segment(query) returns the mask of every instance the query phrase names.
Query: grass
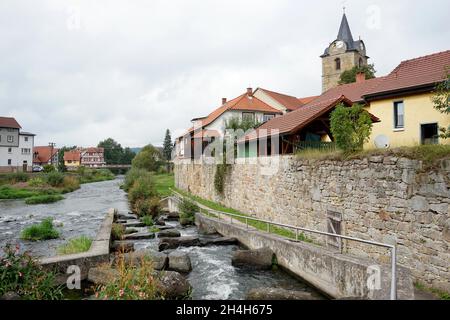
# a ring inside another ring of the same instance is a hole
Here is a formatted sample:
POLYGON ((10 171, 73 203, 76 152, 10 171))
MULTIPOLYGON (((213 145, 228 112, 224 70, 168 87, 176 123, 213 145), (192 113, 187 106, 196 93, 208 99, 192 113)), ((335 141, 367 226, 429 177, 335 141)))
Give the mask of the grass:
POLYGON ((425 168, 432 168, 438 160, 450 158, 450 145, 419 145, 411 147, 404 147, 388 149, 377 149, 365 150, 351 154, 346 154, 339 150, 335 151, 325 150, 324 151, 311 149, 300 151, 296 153, 297 159, 314 160, 328 160, 343 161, 357 159, 361 159, 373 156, 388 156, 401 157, 418 160, 422 161, 425 168))
POLYGON ((111 235, 114 241, 115 240, 121 240, 125 234, 125 226, 121 224, 114 223, 112 224, 111 235))
POLYGON ((442 290, 426 287, 423 283, 417 282, 413 284, 418 290, 426 292, 429 292, 435 295, 441 299, 442 300, 450 300, 450 293, 446 292, 442 290))
POLYGON ((150 227, 154 225, 154 222, 152 217, 147 215, 146 215, 141 218, 142 223, 143 223, 148 227, 150 227))
MULTIPOLYGON (((177 188, 172 189, 184 196, 189 198, 194 201, 213 210, 243 216, 243 218, 233 217, 233 219, 238 220, 245 223, 246 221, 245 217, 251 217, 237 210, 223 206, 215 202, 201 198, 197 196, 188 193, 184 191, 177 188)), ((270 228, 270 232, 284 237, 292 239, 296 239, 296 234, 294 231, 272 225, 270 228)), ((267 224, 263 222, 248 219, 248 225, 253 227, 259 230, 267 231, 267 224)), ((312 243, 312 240, 307 237, 304 233, 299 233, 298 240, 305 242, 312 243)), ((200 212, 207 215, 212 216, 217 218, 217 216, 208 212, 208 211, 200 208, 200 212)))
POLYGON ((43 220, 40 224, 33 225, 26 228, 22 231, 21 235, 21 239, 25 240, 34 241, 46 240, 59 238, 59 232, 55 229, 53 225, 53 220, 50 218, 48 218, 43 220))
POLYGON ((29 205, 44 204, 54 203, 64 199, 64 197, 60 195, 37 195, 39 196, 34 196, 30 197, 25 200, 25 203, 29 205))
POLYGON ((41 192, 40 192, 36 190, 19 188, 15 188, 8 186, 1 186, 0 189, 0 199, 23 199, 27 198, 41 195, 41 192))
POLYGON ((161 230, 156 226, 152 226, 148 228, 149 232, 153 233, 157 233, 161 230))
POLYGON ((69 240, 69 242, 68 243, 63 245, 58 248, 58 254, 63 255, 79 253, 88 251, 90 248, 93 240, 85 236, 80 236, 80 237, 69 240))
POLYGON ((174 175, 172 174, 155 174, 154 176, 155 186, 156 190, 161 197, 166 197, 171 195, 171 193, 170 189, 174 187, 174 175))

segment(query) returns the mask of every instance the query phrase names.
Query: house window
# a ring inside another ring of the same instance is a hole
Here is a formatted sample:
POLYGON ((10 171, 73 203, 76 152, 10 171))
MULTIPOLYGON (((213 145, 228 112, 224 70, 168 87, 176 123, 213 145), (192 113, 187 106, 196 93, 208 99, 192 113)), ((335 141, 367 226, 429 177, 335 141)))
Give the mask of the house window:
POLYGON ((439 144, 439 132, 438 125, 437 123, 433 123, 431 124, 422 124, 421 127, 421 143, 424 144, 439 144))
POLYGON ((250 112, 244 112, 243 111, 242 116, 243 121, 253 121, 251 122, 255 121, 255 114, 250 112))
POLYGON ((12 160, 10 159, 8 159, 8 165, 11 165, 12 164, 12 160))
POLYGON ((272 114, 264 114, 263 119, 264 122, 266 122, 274 118, 275 116, 272 114))
POLYGON ((12 152, 12 148, 8 148, 8 153, 11 154, 12 152))
POLYGON ((31 149, 27 148, 22 148, 21 151, 23 155, 27 155, 31 153, 31 149))
POLYGON ((341 60, 340 58, 336 58, 335 60, 335 64, 336 70, 341 70, 341 60))
POLYGON ((404 115, 405 111, 404 109, 404 105, 403 101, 399 101, 394 103, 394 128, 397 129, 403 129, 404 127, 404 115))
POLYGON ((28 142, 29 137, 28 139, 28 137, 24 137, 24 141, 27 142, 28 142))
POLYGON ((14 142, 14 137, 9 135, 7 137, 7 142, 12 143, 14 142))

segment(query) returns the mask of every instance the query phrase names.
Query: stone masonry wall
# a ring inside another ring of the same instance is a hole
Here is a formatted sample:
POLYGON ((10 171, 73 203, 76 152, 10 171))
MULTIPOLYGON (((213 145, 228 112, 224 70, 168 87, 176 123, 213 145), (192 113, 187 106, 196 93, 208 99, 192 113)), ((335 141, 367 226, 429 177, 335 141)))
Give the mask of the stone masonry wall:
MULTIPOLYGON (((450 251, 450 160, 441 161, 437 168, 424 170, 422 162, 403 158, 376 156, 360 160, 334 161, 299 160, 292 156, 285 156, 272 166, 263 163, 255 164, 238 163, 232 166, 227 174, 225 191, 222 196, 216 194, 214 187, 215 164, 199 164, 186 160, 178 161, 175 165, 175 183, 178 188, 188 191, 203 198, 219 202, 226 206, 248 214, 278 222, 326 231, 328 230, 327 214, 333 212, 342 215, 341 233, 354 237, 388 243, 398 243, 398 263, 411 269, 415 279, 435 288, 450 292, 450 251)), ((343 252, 370 257, 383 262, 389 262, 388 250, 368 245, 344 241, 343 252)), ((308 236, 318 242, 326 245, 327 239, 308 236)))

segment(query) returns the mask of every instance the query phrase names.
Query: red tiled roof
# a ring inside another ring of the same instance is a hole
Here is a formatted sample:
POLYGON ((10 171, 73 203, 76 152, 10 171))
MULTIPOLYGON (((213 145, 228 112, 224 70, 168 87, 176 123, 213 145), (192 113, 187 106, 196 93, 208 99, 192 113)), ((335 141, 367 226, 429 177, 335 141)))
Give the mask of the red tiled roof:
POLYGON ((9 128, 21 129, 21 127, 17 121, 16 122, 15 118, 9 117, 0 117, 0 127, 9 128))
POLYGON ((64 153, 64 160, 67 161, 80 161, 81 157, 81 153, 78 151, 69 151, 64 153))
POLYGON ((315 99, 309 103, 320 103, 321 101, 325 101, 338 98, 344 96, 348 99, 353 103, 364 102, 363 96, 372 90, 376 87, 382 82, 384 78, 380 77, 381 78, 376 78, 353 83, 349 84, 340 85, 336 87, 330 89, 326 91, 315 99))
POLYGON ((95 153, 104 153, 104 148, 98 147, 90 147, 82 150, 84 151, 82 152, 95 153))
POLYGON ((290 111, 296 110, 305 104, 300 101, 300 100, 293 96, 288 95, 276 92, 261 88, 258 89, 262 91, 278 102, 290 111))
POLYGON ((199 130, 195 132, 193 137, 197 139, 198 138, 218 137, 220 136, 220 133, 218 131, 214 130, 199 130))
MULTIPOLYGON (((241 95, 234 99, 227 102, 222 106, 218 108, 206 117, 196 119, 202 119, 202 128, 212 123, 224 113, 231 110, 242 111, 257 112, 261 112, 273 114, 282 114, 282 112, 270 106, 264 102, 254 96, 250 96, 246 93, 241 95)), ((184 136, 193 131, 195 127, 191 127, 183 136, 184 136)))
POLYGON ((34 147, 34 152, 36 155, 34 159, 34 162, 47 163, 50 161, 51 157, 58 153, 59 149, 57 148, 53 148, 53 155, 51 155, 51 147, 47 146, 36 146, 38 147, 34 147))
POLYGON ((303 105, 307 104, 311 102, 320 96, 309 96, 311 97, 298 98, 298 99, 302 105, 303 105))
POLYGON ((368 96, 382 93, 386 93, 406 89, 439 83, 447 78, 446 69, 450 67, 450 50, 441 52, 401 62, 399 66, 395 69, 387 76, 383 78, 377 86, 365 93, 368 96))

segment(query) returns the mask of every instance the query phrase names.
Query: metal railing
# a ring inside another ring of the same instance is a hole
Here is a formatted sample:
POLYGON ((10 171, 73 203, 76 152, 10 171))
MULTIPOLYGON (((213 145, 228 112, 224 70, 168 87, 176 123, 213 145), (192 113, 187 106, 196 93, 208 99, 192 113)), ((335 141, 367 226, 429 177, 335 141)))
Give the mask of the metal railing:
POLYGON ((186 198, 198 205, 198 207, 217 217, 223 221, 222 216, 226 216, 230 217, 230 223, 233 224, 233 218, 241 222, 245 220, 245 224, 247 229, 249 228, 249 221, 254 221, 266 224, 268 234, 271 230, 271 226, 275 226, 287 229, 291 229, 295 231, 296 239, 297 243, 299 240, 299 233, 300 231, 343 239, 386 248, 390 250, 391 264, 391 276, 390 299, 395 301, 397 298, 397 254, 396 245, 387 244, 363 239, 316 230, 275 222, 263 219, 229 213, 215 210, 203 205, 192 199, 186 197, 171 189, 177 201, 186 198))

